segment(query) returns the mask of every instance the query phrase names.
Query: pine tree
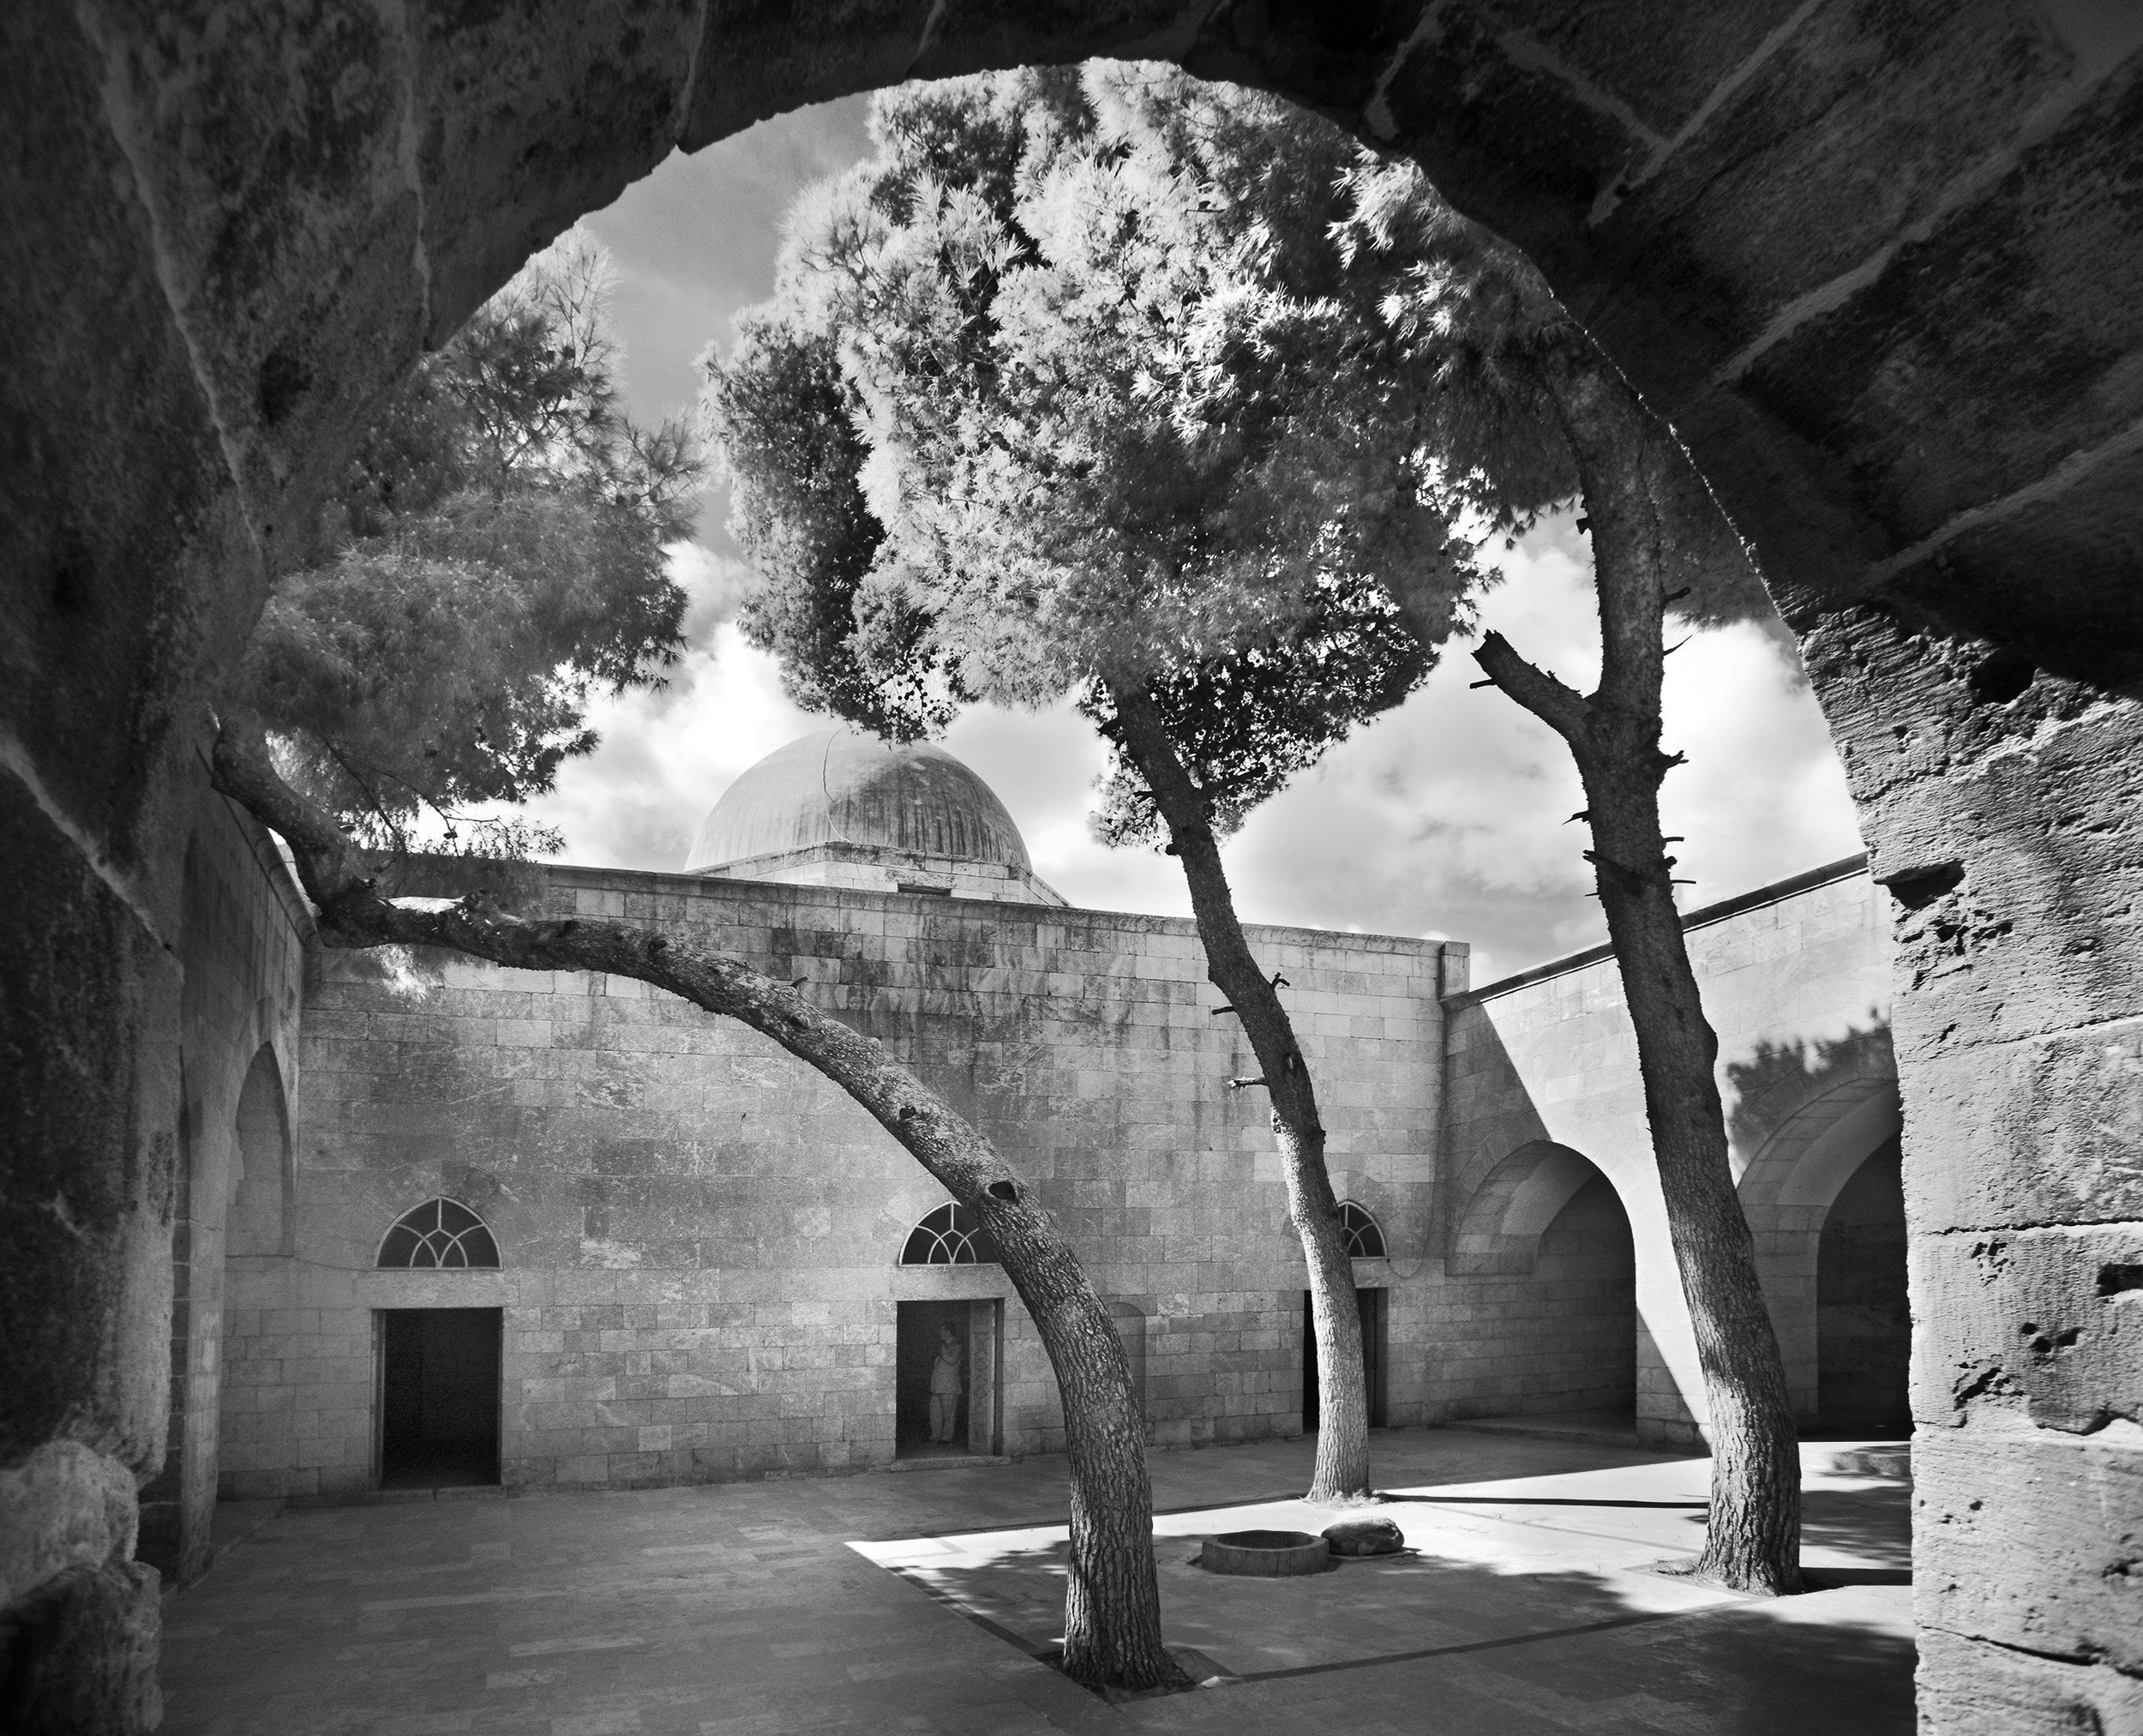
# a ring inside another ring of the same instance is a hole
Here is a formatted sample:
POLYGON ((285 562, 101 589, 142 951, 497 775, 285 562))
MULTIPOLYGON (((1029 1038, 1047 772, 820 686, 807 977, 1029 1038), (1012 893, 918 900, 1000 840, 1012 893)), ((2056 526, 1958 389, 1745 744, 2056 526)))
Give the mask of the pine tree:
POLYGON ((1114 752, 1099 829, 1112 842, 1159 842, 1184 867, 1211 977, 1250 1042, 1270 1107, 1317 1322, 1321 1421, 1312 1498, 1366 1495, 1368 1416, 1359 1315, 1312 1078, 1276 976, 1248 945, 1222 865, 1220 844, 1249 811, 1362 721, 1399 702, 1426 675, 1478 576, 1435 501, 1408 394, 1383 375, 1387 338, 1352 306, 1332 234, 1354 147, 1337 129, 1267 97, 1198 83, 1170 69, 1097 63, 1080 72, 1021 72, 906 88, 874 103, 875 158, 798 202, 773 301, 745 315, 732 357, 710 365, 711 396, 735 478, 736 529, 764 576, 746 625, 783 658, 795 695, 891 734, 927 730, 969 698, 1034 704, 1073 694, 1114 752))
POLYGON ((1705 1383, 1714 1462, 1708 1535, 1694 1571, 1738 1589, 1785 1594, 1799 1589, 1799 1460, 1783 1362, 1756 1270, 1752 1237, 1734 1186, 1715 1072, 1717 1047, 1686 951, 1658 801, 1662 779, 1684 757, 1660 750, 1664 624, 1670 611, 1698 624, 1770 612, 1749 556, 1674 437, 1560 307, 1523 255, 1448 209, 1414 165, 1363 159, 1348 179, 1356 212, 1340 236, 1350 260, 1411 260, 1407 285, 1377 307, 1399 358, 1438 376, 1423 427, 1456 495, 1498 524, 1514 528, 1575 490, 1593 545, 1604 659, 1599 688, 1582 695, 1528 661, 1501 634, 1488 634, 1474 655, 1489 682, 1552 728, 1568 742, 1582 779, 1594 877, 1630 1008, 1666 1216, 1705 1383))

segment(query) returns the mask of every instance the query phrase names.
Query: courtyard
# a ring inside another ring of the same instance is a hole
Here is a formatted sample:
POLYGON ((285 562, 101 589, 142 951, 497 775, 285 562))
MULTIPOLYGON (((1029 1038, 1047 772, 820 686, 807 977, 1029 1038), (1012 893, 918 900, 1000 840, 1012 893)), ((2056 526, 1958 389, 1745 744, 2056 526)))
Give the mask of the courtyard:
POLYGON ((1065 1464, 1052 1456, 1003 1464, 518 1499, 475 1488, 331 1508, 225 1504, 217 1565, 165 1607, 165 1726, 175 1736, 431 1736, 445 1732, 687 1733, 753 1736, 804 1731, 1297 1730, 1312 1723, 1358 1732, 1906 1733, 1913 1727, 1906 1451, 1897 1439, 1804 1444, 1806 1595, 1775 1601, 1738 1596, 1655 1571, 1695 1553, 1703 1517, 1708 1460, 1612 1445, 1583 1430, 1394 1429, 1375 1436, 1376 1478, 1409 1549, 1306 1579, 1215 1578, 1191 1565, 1204 1535, 1251 1528, 1317 1529, 1348 1512, 1301 1504, 1313 1444, 1309 1438, 1154 1455, 1156 1553, 1168 1640, 1201 1689, 1111 1705, 1047 1667, 1061 1610, 1065 1464))

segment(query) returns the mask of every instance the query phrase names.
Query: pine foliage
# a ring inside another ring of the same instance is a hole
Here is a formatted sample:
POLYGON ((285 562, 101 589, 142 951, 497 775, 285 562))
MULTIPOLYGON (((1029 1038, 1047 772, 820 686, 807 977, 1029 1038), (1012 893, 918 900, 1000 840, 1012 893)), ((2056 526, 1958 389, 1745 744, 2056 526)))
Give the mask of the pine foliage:
MULTIPOLYGON (((1411 257, 1341 247, 1357 151, 1340 131, 1267 96, 1199 83, 1166 68, 1097 63, 1078 70, 995 75, 885 92, 873 104, 874 158, 798 201, 773 299, 742 316, 731 357, 708 362, 710 400, 733 474, 734 527, 759 574, 745 629, 782 658, 793 695, 892 736, 928 732, 970 697, 1035 705, 1072 693, 1108 733, 1108 682, 1132 681, 1153 692, 1220 826, 1228 826, 1359 723, 1398 702, 1422 679, 1482 578, 1450 523, 1456 501, 1422 436, 1427 375, 1394 373, 1395 332, 1375 305, 1403 286, 1411 257)), ((1138 778, 1119 763, 1098 824, 1115 839, 1158 836, 1138 778)))
POLYGON ((243 671, 247 698, 273 730, 283 770, 368 844, 403 849, 426 814, 443 821, 447 842, 502 855, 556 847, 555 837, 514 821, 455 822, 473 804, 519 802, 550 788, 562 762, 597 745, 584 718, 592 694, 656 682, 679 647, 684 597, 665 572, 664 545, 687 537, 704 466, 696 435, 681 421, 643 429, 618 406, 618 351, 606 315, 610 271, 599 247, 575 231, 535 258, 387 400, 322 514, 316 562, 279 582, 257 626, 243 671))

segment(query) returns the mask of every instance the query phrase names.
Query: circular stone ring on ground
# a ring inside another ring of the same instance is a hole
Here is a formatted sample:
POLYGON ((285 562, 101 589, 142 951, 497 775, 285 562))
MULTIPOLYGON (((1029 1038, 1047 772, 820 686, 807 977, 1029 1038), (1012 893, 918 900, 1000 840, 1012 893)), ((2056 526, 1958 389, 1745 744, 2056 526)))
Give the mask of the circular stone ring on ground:
POLYGON ((1331 1565, 1330 1547, 1324 1538, 1299 1532, 1257 1530, 1210 1536, 1204 1541, 1198 1564, 1207 1571, 1229 1575, 1268 1577, 1298 1576, 1324 1572, 1331 1565))

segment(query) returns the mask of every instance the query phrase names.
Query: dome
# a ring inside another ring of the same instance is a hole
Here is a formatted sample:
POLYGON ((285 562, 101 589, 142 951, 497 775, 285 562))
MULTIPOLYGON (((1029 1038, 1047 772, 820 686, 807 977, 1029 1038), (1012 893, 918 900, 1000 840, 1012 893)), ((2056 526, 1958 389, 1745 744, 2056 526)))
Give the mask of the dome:
POLYGON ((1027 850, 1008 812, 983 780, 950 753, 924 742, 896 746, 843 728, 802 737, 768 755, 743 772, 720 797, 700 826, 687 860, 687 873, 708 872, 732 864, 835 845, 1016 869, 1023 879, 1032 874, 1027 850))

